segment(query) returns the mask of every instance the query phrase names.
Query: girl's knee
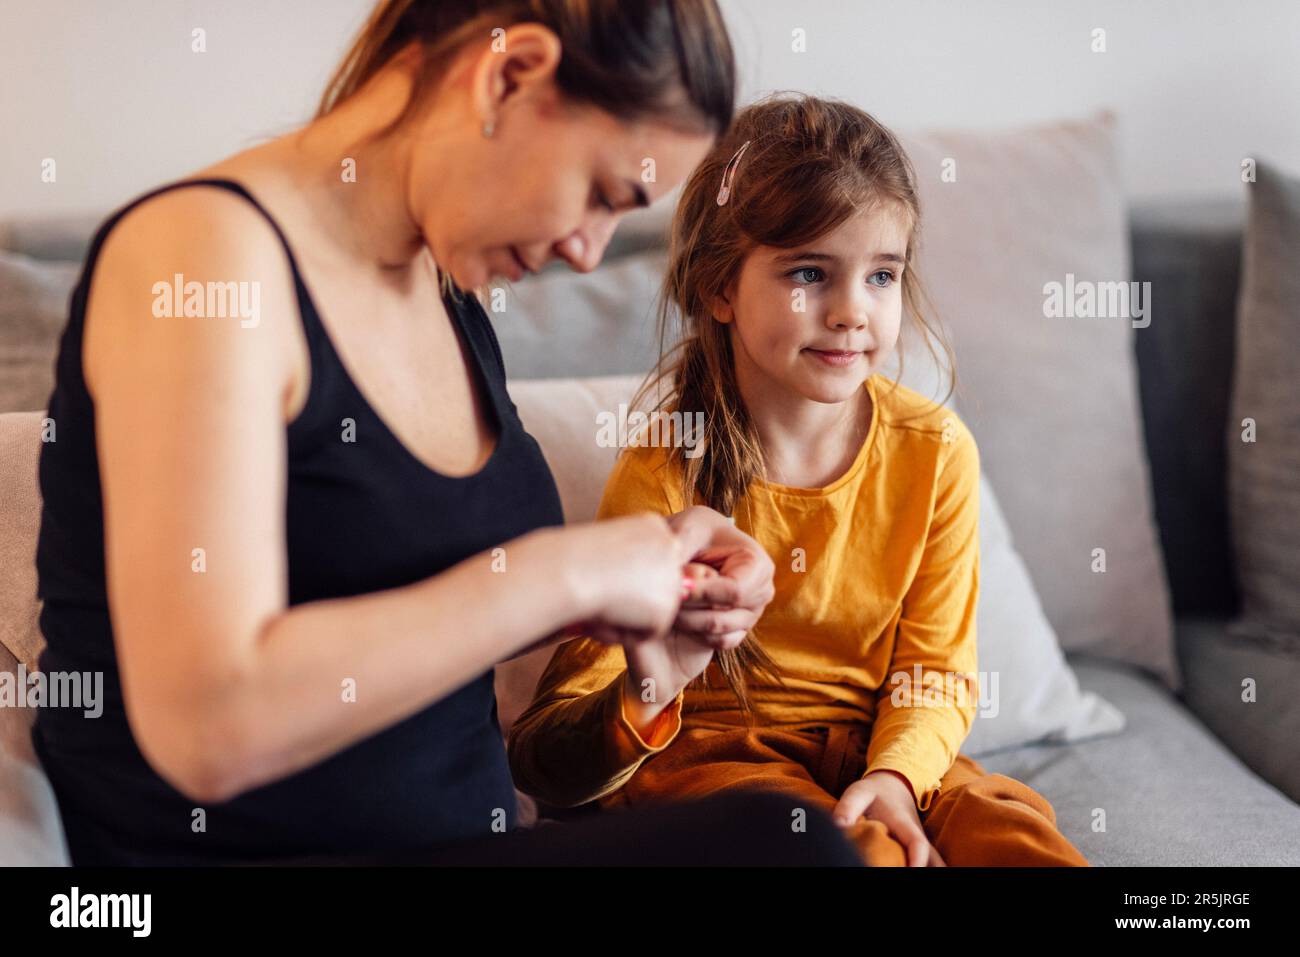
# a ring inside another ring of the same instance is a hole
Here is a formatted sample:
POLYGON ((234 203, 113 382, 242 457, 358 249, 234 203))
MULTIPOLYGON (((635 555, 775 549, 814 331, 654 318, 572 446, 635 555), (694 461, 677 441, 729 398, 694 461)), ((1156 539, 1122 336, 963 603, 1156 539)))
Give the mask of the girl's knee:
POLYGON ((1021 782, 1002 774, 986 774, 963 785, 958 789, 961 793, 958 797, 966 802, 990 803, 1008 806, 1026 806, 1047 819, 1050 823, 1055 824, 1055 813, 1050 803, 1038 792, 1021 782))

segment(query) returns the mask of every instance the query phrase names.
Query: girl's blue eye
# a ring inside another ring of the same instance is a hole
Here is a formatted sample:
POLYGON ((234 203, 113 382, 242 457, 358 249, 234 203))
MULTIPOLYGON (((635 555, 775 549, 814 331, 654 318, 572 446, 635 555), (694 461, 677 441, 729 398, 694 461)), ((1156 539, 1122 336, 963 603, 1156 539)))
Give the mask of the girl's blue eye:
MULTIPOLYGON (((895 274, 889 270, 880 270, 871 276, 869 281, 880 288, 886 288, 896 279, 895 274)), ((786 275, 798 280, 801 275, 811 273, 821 276, 821 268, 808 266, 795 269, 786 275)), ((817 279, 808 279, 807 283, 817 282, 817 279)))
MULTIPOLYGON (((816 267, 801 267, 787 274, 792 277, 797 277, 801 274, 808 273, 816 273, 820 274, 821 270, 816 267)), ((810 283, 816 280, 809 280, 810 283)))

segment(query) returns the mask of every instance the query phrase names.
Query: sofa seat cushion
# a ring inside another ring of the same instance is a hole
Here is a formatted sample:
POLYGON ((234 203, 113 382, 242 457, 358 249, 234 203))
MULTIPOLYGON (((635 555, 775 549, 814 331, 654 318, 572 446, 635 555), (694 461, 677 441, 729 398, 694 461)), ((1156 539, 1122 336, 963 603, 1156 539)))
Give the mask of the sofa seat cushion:
POLYGON ((1033 787, 1054 805, 1058 827, 1095 866, 1300 866, 1300 806, 1258 777, 1161 685, 1133 667, 1076 654, 1067 655, 1083 687, 1118 705, 1128 721, 1124 733, 1066 746, 1042 745, 1022 747, 979 758, 988 771, 1006 774, 1033 787), (1103 811, 1105 830, 1094 830, 1093 822, 1100 819, 1103 811))

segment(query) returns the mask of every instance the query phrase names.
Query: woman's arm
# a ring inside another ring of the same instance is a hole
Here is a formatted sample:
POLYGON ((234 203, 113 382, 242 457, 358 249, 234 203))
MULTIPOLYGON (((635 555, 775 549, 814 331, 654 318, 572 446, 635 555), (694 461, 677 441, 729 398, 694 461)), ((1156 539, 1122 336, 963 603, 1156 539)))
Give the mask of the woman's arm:
POLYGON ((512 652, 576 619, 598 617, 615 607, 623 625, 654 630, 667 626, 678 609, 682 541, 663 520, 646 515, 623 523, 538 530, 507 544, 509 572, 495 573, 486 552, 429 579, 371 594, 288 607, 284 515, 287 467, 285 424, 294 348, 304 348, 286 259, 271 229, 249 206, 222 193, 196 188, 158 196, 124 216, 101 251, 88 308, 83 363, 95 404, 104 510, 108 593, 128 717, 141 750, 161 775, 198 801, 220 801, 308 766, 402 719, 466 683, 512 652), (261 323, 245 329, 237 319, 153 317, 151 287, 176 273, 195 281, 250 281, 261 286, 261 323))

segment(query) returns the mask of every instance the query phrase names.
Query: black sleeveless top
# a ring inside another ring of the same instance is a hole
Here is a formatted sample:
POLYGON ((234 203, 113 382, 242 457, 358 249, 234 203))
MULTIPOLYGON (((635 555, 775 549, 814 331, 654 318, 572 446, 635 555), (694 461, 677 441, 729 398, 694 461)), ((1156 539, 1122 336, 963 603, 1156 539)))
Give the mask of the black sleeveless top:
POLYGON ((103 715, 87 718, 84 709, 42 706, 32 731, 33 745, 52 782, 74 864, 184 864, 415 849, 493 833, 516 824, 515 796, 497 716, 491 669, 438 702, 301 772, 200 810, 152 769, 136 745, 125 715, 105 590, 104 530, 93 404, 83 381, 81 346, 85 308, 95 261, 110 229, 130 208, 163 191, 200 183, 230 190, 252 203, 273 226, 288 257, 312 363, 306 406, 287 427, 288 473, 285 507, 289 605, 409 585, 530 530, 564 522, 558 492, 539 445, 524 429, 508 393, 500 347, 480 302, 459 290, 444 302, 470 359, 477 388, 489 398, 499 440, 489 461, 472 476, 452 477, 432 471, 398 440, 363 398, 330 342, 286 237, 272 217, 242 185, 224 178, 177 181, 140 196, 109 216, 93 237, 62 335, 48 414, 54 420, 56 441, 43 443, 38 467, 43 503, 37 558, 42 631, 48 643, 38 662, 43 672, 103 672, 103 715), (355 442, 342 442, 344 418, 355 420, 355 442))

